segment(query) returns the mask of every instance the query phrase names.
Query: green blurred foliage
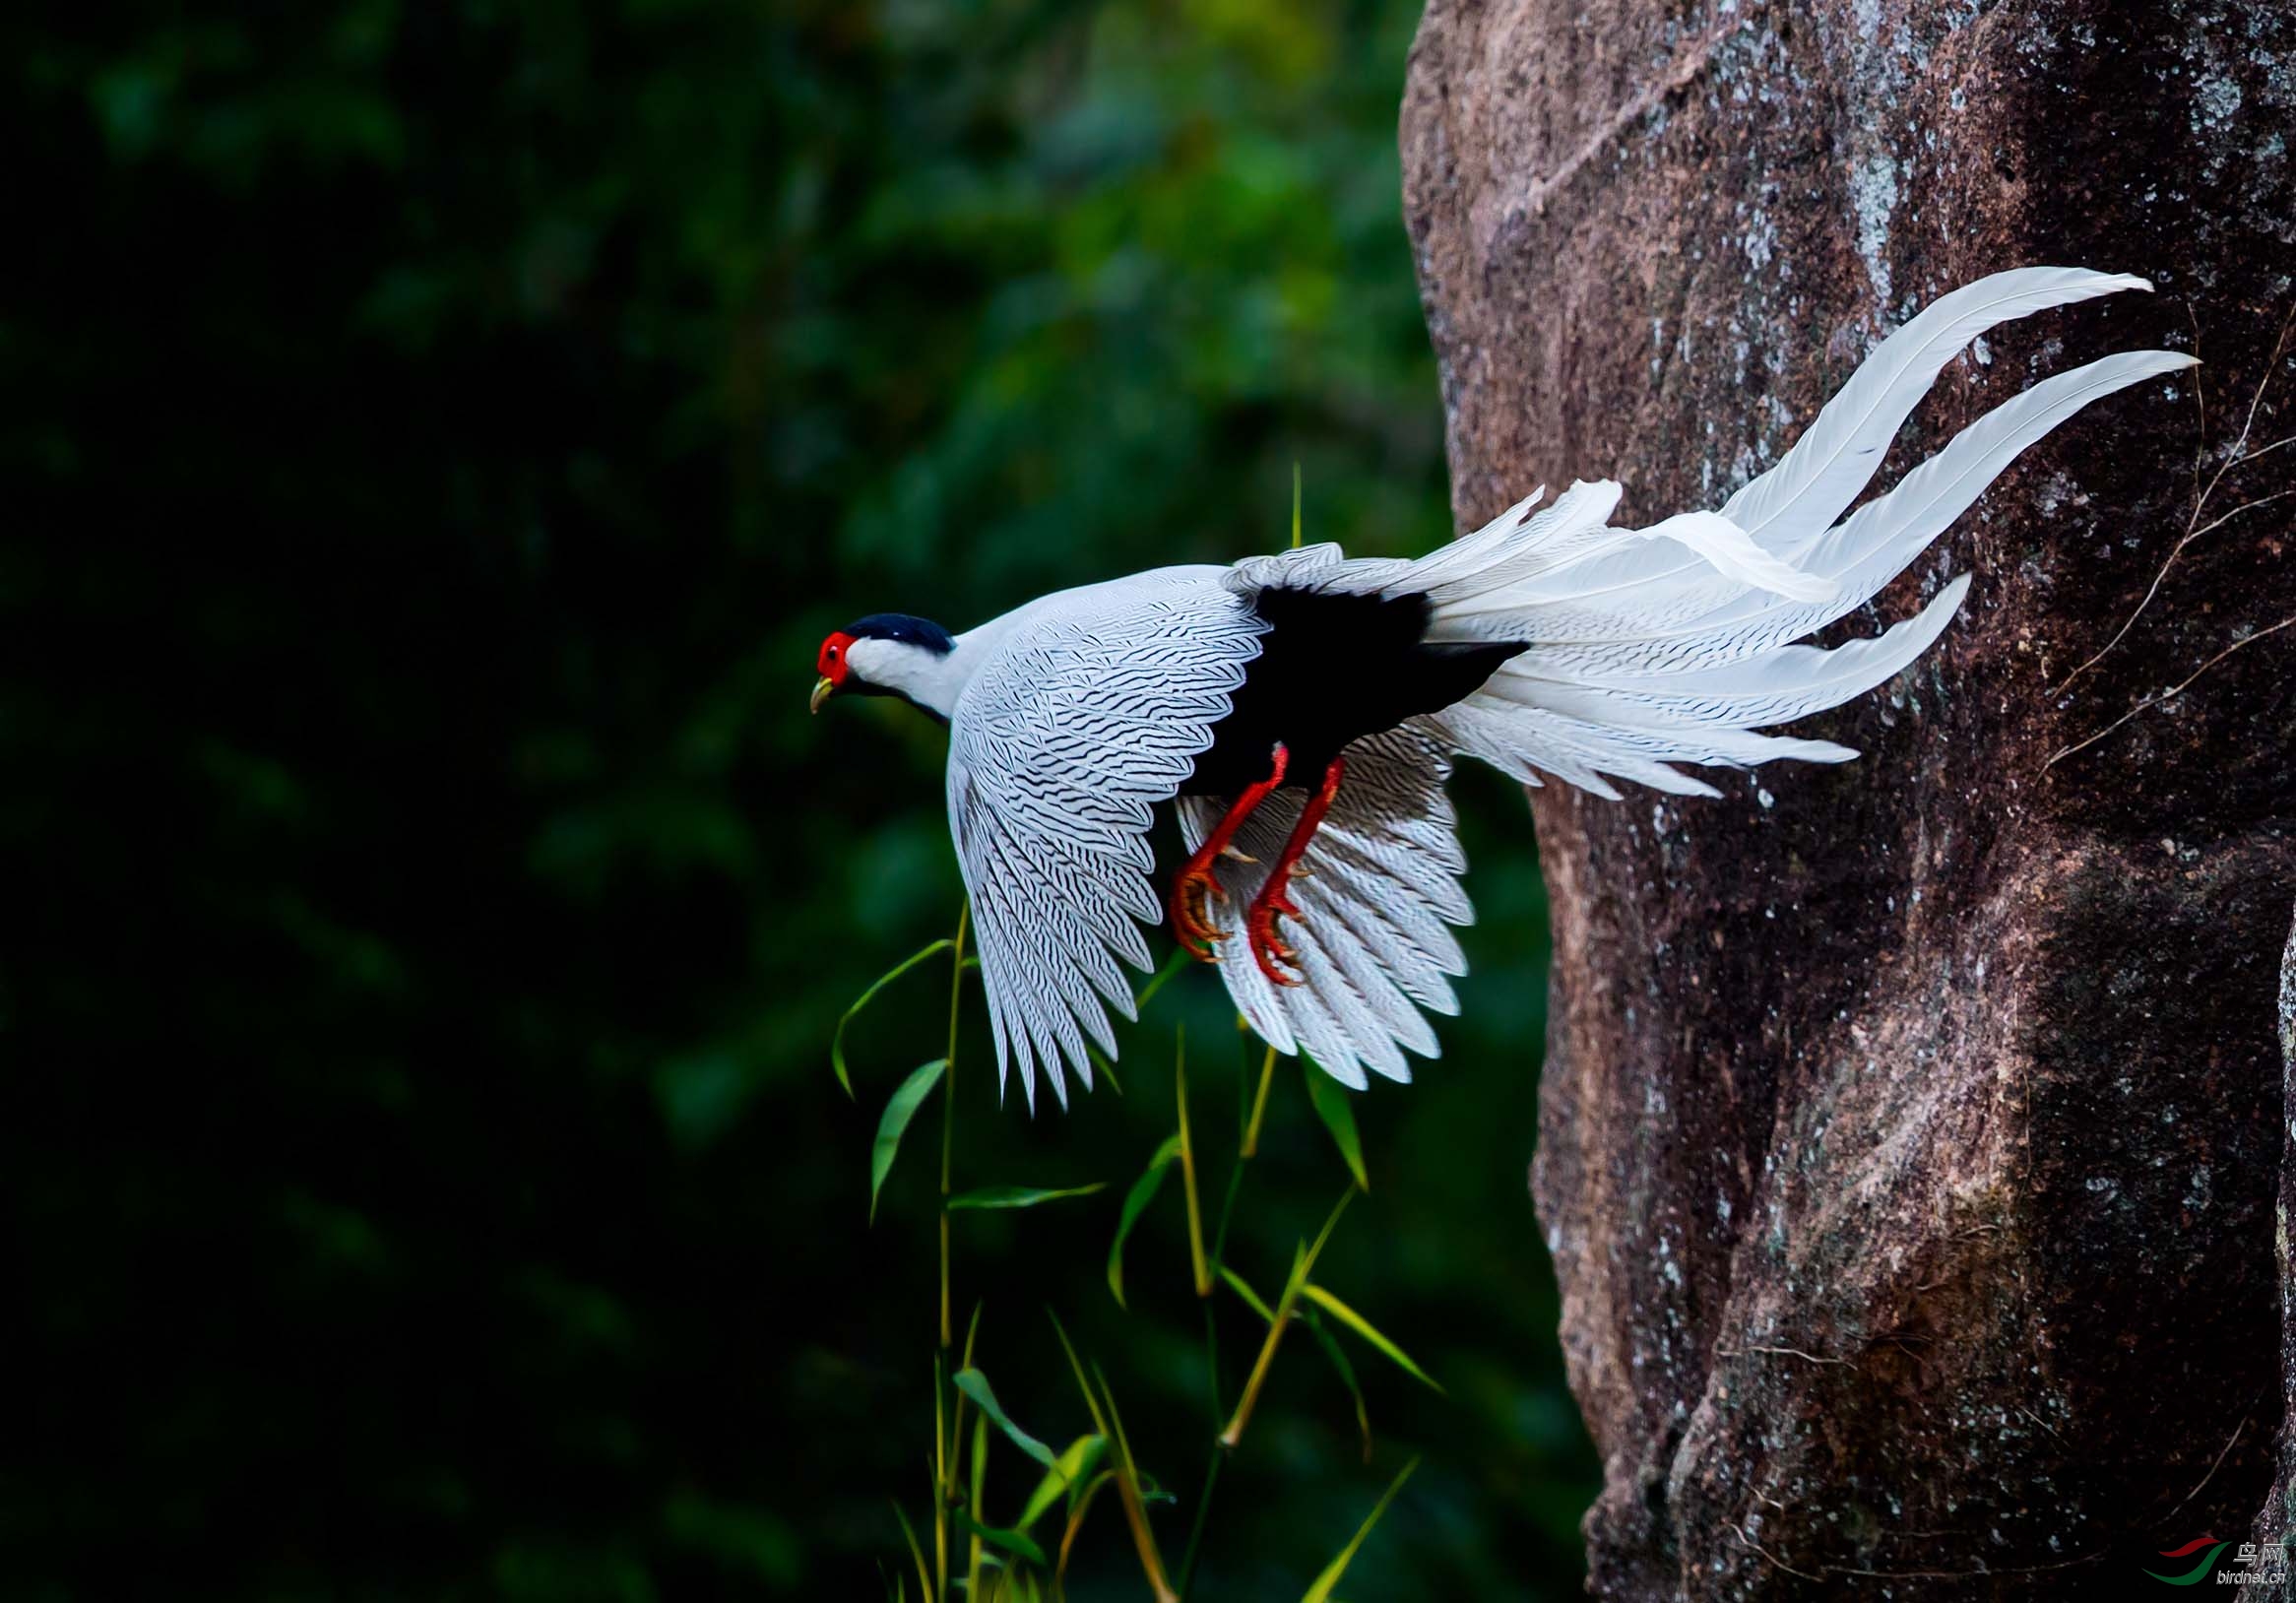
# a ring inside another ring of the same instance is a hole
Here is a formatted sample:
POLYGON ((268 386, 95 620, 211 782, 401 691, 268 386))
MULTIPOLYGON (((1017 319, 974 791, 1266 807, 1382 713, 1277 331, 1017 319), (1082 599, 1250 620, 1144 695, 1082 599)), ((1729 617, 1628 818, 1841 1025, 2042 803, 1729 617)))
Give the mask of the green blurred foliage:
MULTIPOLYGON (((896 705, 800 710, 818 637, 856 613, 900 608, 964 627, 1049 587, 1279 545, 1299 462, 1309 535, 1367 553, 1421 551, 1447 536, 1438 402, 1398 214, 1394 117, 1414 12, 1399 0, 1183 0, 340 4, 14 8, 4 23, 19 228, 0 275, 0 457, 18 500, 0 589, 14 671, 0 684, 12 934, 0 982, 18 1409, 0 1491, 0 1564, 10 1595, 270 1598, 869 1596, 902 1548, 886 1495, 923 1507, 933 1270, 930 1165, 907 1158, 868 1228, 868 1150, 884 1097, 938 1047, 946 986, 923 969, 854 1026, 858 1105, 828 1075, 830 1032, 863 984, 952 922, 958 894, 940 804, 941 731, 896 705)), ((1527 1196, 1546 948, 1528 816, 1507 785, 1461 776, 1481 924, 1443 1061, 1356 1103, 1371 1182, 1317 1272, 1447 1384, 1445 1399, 1358 1349, 1379 1453, 1363 1465, 1350 1402, 1308 1342, 1287 1351, 1216 1506, 1198 1597, 1298 1596, 1413 1449, 1427 1459, 1347 1575, 1356 1596, 1573 1596, 1593 1461, 1562 1384, 1554 1294, 1527 1196)), ((1189 973, 1132 1039, 1123 1081, 1061 1111, 998 1107, 976 1015, 957 1069, 959 1186, 1111 1184, 1099 1196, 955 1220, 959 1303, 986 1300, 980 1360, 1015 1419, 1053 1442, 1086 1428, 1042 1307, 1055 1305, 1108 1372, 1147 1466, 1192 1492, 1211 1428, 1178 1187, 1169 1184, 1127 1249, 1127 1316, 1104 1281, 1119 1197, 1172 1124, 1169 1027, 1188 1017, 1207 1173, 1224 1176, 1244 1053, 1208 976, 1189 973)), ((1229 1259, 1269 1289, 1347 1178, 1287 1064, 1229 1259)), ((1138 1595, 1114 1509, 1095 1514, 1073 1596, 1138 1595)), ((1252 1334, 1229 1305, 1221 1330, 1231 1398, 1252 1334)), ((1006 1515, 1035 1482, 1017 1455, 990 1477, 1006 1515)))

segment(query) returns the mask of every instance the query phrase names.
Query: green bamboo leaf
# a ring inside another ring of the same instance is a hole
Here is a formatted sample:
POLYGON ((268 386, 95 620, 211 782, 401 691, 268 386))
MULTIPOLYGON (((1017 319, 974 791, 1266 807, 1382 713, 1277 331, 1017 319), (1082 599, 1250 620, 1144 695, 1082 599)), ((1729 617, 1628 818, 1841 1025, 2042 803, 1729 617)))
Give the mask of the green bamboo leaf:
POLYGON ((1106 1182, 1077 1186, 1051 1189, 1022 1186, 992 1186, 968 1191, 948 1198, 944 1206, 950 1210, 1011 1209, 1032 1207, 1051 1201, 1096 1193, 1106 1188, 1106 1182))
POLYGON ((1361 1142, 1348 1092, 1340 1083, 1318 1067, 1311 1066, 1307 1069, 1307 1090, 1315 1111, 1331 1134, 1359 1188, 1368 1192, 1369 1186, 1361 1142))
POLYGON ((861 1011, 888 986, 905 974, 941 951, 949 949, 954 942, 942 936, 903 961, 872 984, 846 1009, 835 1030, 832 1047, 832 1065, 837 1078, 851 1099, 856 1095, 843 1050, 843 1042, 850 1023, 861 1011))
POLYGON ((1222 1265, 1219 1271, 1221 1277, 1263 1320, 1272 1324, 1275 1316, 1271 1309, 1238 1274, 1226 1265, 1222 1265))
POLYGON ((1324 1309, 1409 1374, 1439 1393, 1444 1389, 1392 1341, 1341 1300, 1320 1286, 1308 1282, 1303 1288, 1304 1294, 1324 1309))
POLYGON ((1338 1342, 1324 1326, 1320 1318, 1307 1314, 1303 1319, 1342 1380, 1352 1399, 1363 1446, 1364 1460, 1368 1464, 1372 1456, 1373 1443, 1366 1400, 1352 1364, 1338 1342))
POLYGON ((872 1221, 881 1187, 896 1158, 902 1137, 919 1107, 940 1080, 947 1067, 947 1058, 938 1058, 914 1070, 886 1103, 872 1148, 869 1216, 872 1221))
POLYGON ((1420 1460, 1416 1456, 1406 1464, 1347 1545, 1318 1577, 1303 1598, 1303 1603, 1327 1603, 1339 1580, 1367 1538, 1404 1484, 1416 1469, 1420 1460))
POLYGON ((1049 1562, 1043 1549, 1023 1531, 988 1526, 973 1518, 962 1508, 951 1509, 951 1516, 956 1528, 1036 1565, 1043 1566, 1049 1562))
POLYGON ((1180 1153, 1180 1136, 1176 1133, 1165 1140, 1156 1151, 1142 1175, 1136 1179, 1124 1198, 1117 1228, 1109 1256, 1107 1275, 1111 1290, 1120 1308, 1125 1306, 1122 1281, 1122 1260, 1125 1244, 1137 1220, 1159 1191, 1168 1166, 1180 1153))
POLYGON ((1106 1436, 1109 1430, 1108 1421, 1097 1395, 1086 1378, 1083 1364, 1056 1314, 1049 1306, 1046 1312, 1054 1328, 1077 1383, 1095 1423, 1096 1430, 1106 1436))
POLYGON ((1143 1507, 1150 1503, 1176 1501, 1140 1469, 1131 1451, 1115 1396, 1096 1361, 1092 1371, 1106 1404, 1113 1428, 1119 1494, 1126 1502, 1127 1522, 1131 1527, 1143 1569, 1158 1598, 1170 1593, 1162 1559, 1143 1507))
POLYGON ((986 1376, 978 1369, 966 1368, 954 1376, 954 1385, 979 1407, 985 1417, 998 1428, 1016 1446, 1050 1470, 1060 1474, 1059 1461, 1047 1444, 1020 1428, 1004 1413, 986 1376))
POLYGON ((1065 1495, 1071 1497, 1090 1478, 1106 1451, 1106 1438, 1098 1434, 1088 1434, 1077 1439, 1059 1454, 1054 1468, 1049 1470, 1029 1500, 1015 1527, 1028 1531, 1065 1495))
POLYGON ((1313 1267, 1357 1191, 1352 1189, 1344 1191, 1312 1244, 1296 1251, 1294 1273, 1299 1283, 1304 1286, 1313 1267))

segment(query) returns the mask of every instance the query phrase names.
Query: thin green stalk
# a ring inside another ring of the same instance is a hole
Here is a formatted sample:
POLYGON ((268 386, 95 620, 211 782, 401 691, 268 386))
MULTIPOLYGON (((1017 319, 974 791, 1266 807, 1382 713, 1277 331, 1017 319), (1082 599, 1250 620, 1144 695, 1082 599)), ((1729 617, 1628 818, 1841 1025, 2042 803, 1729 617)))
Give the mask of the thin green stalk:
MULTIPOLYGON (((983 1507, 987 1445, 987 1419, 977 1416, 972 1444, 972 1460, 970 1515, 977 1525, 986 1520, 983 1507)), ((978 1599, 982 1596, 981 1579, 984 1550, 983 1538, 977 1533, 970 1538, 967 1573, 967 1598, 978 1599)))
POLYGON ((1179 1595, 1170 1586, 1145 1509, 1139 1488, 1138 1471, 1113 1394, 1096 1363, 1093 1373, 1108 1406, 1108 1420, 1114 1431, 1114 1444, 1117 1457, 1119 1496, 1131 1529, 1145 1577, 1149 1580, 1156 1603, 1180 1603, 1179 1595))
POLYGON ((1273 1046, 1265 1050, 1256 1095, 1244 1130, 1241 1154, 1246 1158, 1255 1155, 1266 1107, 1277 1056, 1273 1046))
POLYGON ((1176 1052, 1176 1098, 1180 1143, 1179 1159, 1181 1165, 1194 1289, 1199 1299, 1208 1299, 1214 1286, 1205 1252, 1185 1078, 1185 1038, 1183 1025, 1178 1037, 1176 1052))
POLYGON ((1219 1439, 1222 1445, 1232 1449, 1239 1444, 1270 1369, 1283 1332, 1289 1322, 1301 1291, 1339 1219, 1355 1193, 1352 1188, 1344 1193, 1313 1244, 1297 1250, 1292 1271, 1275 1307, 1266 1337, 1232 1417, 1219 1439))
POLYGON ((946 1437, 948 1422, 944 1413, 944 1373, 940 1355, 936 1353, 933 1366, 934 1436, 932 1473, 934 1492, 934 1589, 932 1595, 937 1603, 947 1597, 949 1513, 948 1477, 952 1471, 951 1454, 946 1437))
POLYGON ((964 949, 969 920, 969 900, 962 905, 953 944, 948 1032, 943 1079, 944 1105, 940 1182, 941 1207, 938 1226, 939 1261, 938 1341, 944 1352, 952 1343, 950 1297, 950 1228, 946 1203, 951 1190, 956 1058, 965 959, 964 949))
MULTIPOLYGON (((963 1395, 957 1396, 954 1417, 947 1415, 944 1391, 947 1384, 945 1359, 952 1342, 950 1299, 950 1227, 946 1202, 951 1190, 954 1108, 954 1056, 958 1036, 970 901, 962 905, 955 937, 951 944, 952 970, 946 1065, 943 1072, 944 1098, 938 1227, 938 1347, 934 1361, 934 1478, 935 1482, 934 1536, 935 1576, 934 1603, 947 1603, 949 1511, 956 1496, 957 1448, 963 1414, 963 1395)), ((973 1333, 969 1331, 965 1362, 969 1368, 973 1333)))
MULTIPOLYGON (((1257 1133, 1275 1058, 1272 1047, 1266 1054, 1256 1098, 1248 1105, 1243 1102, 1244 1079, 1238 1079, 1241 1145, 1233 1162, 1207 1265, 1209 1276, 1216 1280, 1224 1261, 1225 1247, 1246 1164, 1255 1153, 1257 1133)), ((1183 1599, 1190 1587, 1200 1544, 1226 1450, 1215 1439, 1180 1571, 1179 1589, 1183 1599)), ((1207 1379, 1214 1431, 1217 1436, 1227 1414, 1221 1397, 1215 1303, 1205 1302, 1207 1379)))
POLYGON ((1191 1588, 1194 1568, 1219 1473, 1227 1454, 1215 1443, 1206 1474, 1205 1481, 1182 1559, 1178 1585, 1179 1594, 1183 1601, 1191 1588))
MULTIPOLYGON (((945 1502, 953 1507, 957 1499, 957 1450, 963 1440, 968 1399, 963 1391, 954 1387, 952 1383, 950 1388, 953 1394, 947 1434, 949 1452, 947 1477, 942 1489, 945 1502)), ((983 1306, 977 1302, 968 1329, 967 1338, 959 1363, 959 1372, 974 1368, 974 1350, 983 1306)), ((943 1372, 936 1366, 936 1378, 943 1372)))
POLYGON ((1215 1279, 1224 1261, 1224 1250, 1245 1165, 1251 1154, 1240 1151, 1233 1163, 1207 1264, 1208 1274, 1215 1279))

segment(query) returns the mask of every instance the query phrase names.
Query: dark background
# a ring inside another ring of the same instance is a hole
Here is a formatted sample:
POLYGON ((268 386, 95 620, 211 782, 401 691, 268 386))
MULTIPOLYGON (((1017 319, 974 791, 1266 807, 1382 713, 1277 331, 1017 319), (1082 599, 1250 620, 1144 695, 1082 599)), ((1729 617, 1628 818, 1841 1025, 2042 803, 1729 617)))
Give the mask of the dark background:
MULTIPOLYGON (((952 925, 959 898, 940 801, 941 731, 891 703, 801 711, 819 636, 859 612, 901 608, 965 627, 1051 587, 1280 545, 1298 462, 1308 534, 1368 554, 1423 551, 1448 535, 1438 395, 1398 213, 1394 118, 1415 11, 1400 0, 732 5, 728 4, 11 8, 1 112, 14 195, 0 319, 0 437, 15 525, 0 548, 7 951, 0 972, 0 1171, 11 1244, 0 1594, 40 1598, 875 1596, 901 1544, 887 1497, 925 1515, 933 1285, 930 1108, 867 1229, 867 1152, 884 1096, 939 1044, 946 970, 913 976, 855 1027, 856 1105, 829 1076, 831 1028, 866 981, 952 925)), ((1292 1341, 1214 1508, 1200 1598, 1297 1597, 1411 1451, 1427 1459, 1348 1578, 1357 1597, 1575 1596, 1593 1460, 1561 1380, 1553 1288, 1525 1190, 1543 1016, 1545 930, 1528 816, 1510 786, 1479 773, 1458 781, 1481 921, 1443 1061, 1357 1100, 1372 1180, 1318 1271, 1448 1385, 1434 1397, 1356 1343, 1379 1447, 1362 1463, 1347 1398, 1310 1343, 1292 1341)), ((1086 1427, 1044 1307, 1104 1364, 1147 1467, 1192 1498, 1211 1429, 1177 1185, 1134 1238, 1127 1317, 1102 1280, 1117 1195, 1172 1124, 1171 1027, 1190 1020, 1196 1116, 1212 1180, 1226 1175, 1242 1053, 1210 977, 1188 973, 1127 1040, 1123 1086, 1052 1111, 997 1110, 977 1007, 959 1055, 958 1185, 1113 1183, 1104 1196, 955 1223, 958 1304, 986 1299, 979 1359, 1019 1420, 1059 1443, 1086 1427)), ((1285 1062, 1230 1259, 1268 1292, 1345 1174, 1285 1062)), ((1142 1595, 1113 1499, 1086 1528, 1073 1596, 1142 1595)), ((1220 1309, 1230 1397, 1251 1334, 1232 1302, 1220 1309)), ((1034 1477, 1000 1447, 989 1496, 1008 1512, 1034 1477)), ((1156 1513, 1168 1555, 1184 1545, 1186 1505, 1156 1513)))

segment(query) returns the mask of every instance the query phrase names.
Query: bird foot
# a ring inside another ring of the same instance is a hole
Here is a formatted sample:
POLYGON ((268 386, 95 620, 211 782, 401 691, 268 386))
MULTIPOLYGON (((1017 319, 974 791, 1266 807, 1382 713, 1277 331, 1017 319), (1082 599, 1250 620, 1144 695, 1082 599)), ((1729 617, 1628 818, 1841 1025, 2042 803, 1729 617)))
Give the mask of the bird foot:
POLYGON ((1227 938, 1227 932, 1214 929, 1209 916, 1209 902, 1216 900, 1224 904, 1230 899, 1212 874, 1215 862, 1224 857, 1250 866, 1256 861, 1233 845, 1233 835, 1283 782, 1289 758, 1287 748, 1279 741, 1270 748, 1270 774, 1242 791, 1175 878, 1168 909, 1173 933, 1183 949, 1200 962, 1214 961, 1216 945, 1227 938))
POLYGON ((1198 962, 1214 961, 1214 947, 1228 935, 1211 925, 1208 905, 1213 899, 1225 904, 1229 898, 1214 876, 1209 863, 1189 862, 1175 879, 1169 907, 1170 924, 1177 941, 1198 962))
POLYGON ((1246 930, 1252 956, 1263 975, 1273 984, 1288 988, 1306 983, 1304 975, 1285 971, 1300 969, 1300 954, 1283 936, 1277 924, 1282 917, 1301 918, 1299 906, 1288 896, 1285 880, 1289 876, 1281 874, 1272 877, 1247 909, 1246 930))

